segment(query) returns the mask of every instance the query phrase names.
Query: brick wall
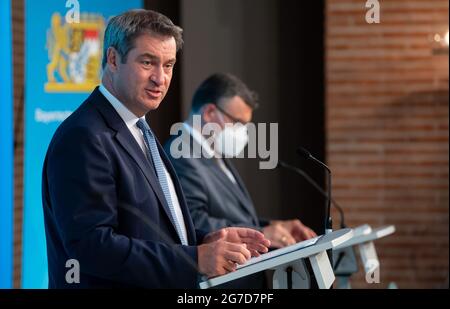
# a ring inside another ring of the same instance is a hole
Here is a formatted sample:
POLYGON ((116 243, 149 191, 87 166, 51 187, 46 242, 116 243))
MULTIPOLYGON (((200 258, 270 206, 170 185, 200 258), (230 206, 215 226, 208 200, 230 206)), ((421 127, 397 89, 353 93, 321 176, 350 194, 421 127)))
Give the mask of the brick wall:
POLYGON ((371 287, 385 288, 389 282, 395 282, 399 288, 429 288, 448 287, 449 223, 449 164, 449 114, 448 53, 435 54, 433 39, 435 33, 444 34, 448 29, 449 0, 417 1, 397 0, 381 1, 381 24, 366 24, 365 19, 365 0, 326 0, 326 61, 327 157, 334 173, 334 196, 345 208, 347 225, 352 226, 368 223, 375 227, 393 223, 397 230, 395 234, 377 242, 376 246, 381 263, 381 283, 375 287, 366 284, 361 270, 352 282, 354 287, 371 287))

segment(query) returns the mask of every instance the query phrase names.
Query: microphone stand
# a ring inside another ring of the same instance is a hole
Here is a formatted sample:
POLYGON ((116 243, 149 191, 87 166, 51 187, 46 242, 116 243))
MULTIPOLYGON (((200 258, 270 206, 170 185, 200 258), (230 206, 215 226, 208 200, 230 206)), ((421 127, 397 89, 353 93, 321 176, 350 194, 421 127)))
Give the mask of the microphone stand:
MULTIPOLYGON (((328 174, 327 181, 327 186, 328 194, 326 211, 325 220, 325 234, 328 234, 332 232, 332 221, 330 208, 331 206, 331 197, 332 199, 331 190, 331 171, 329 167, 324 163, 313 156, 310 152, 300 146, 297 150, 297 153, 302 157, 308 160, 312 160, 323 168, 327 170, 328 174)), ((326 251, 331 265, 333 266, 333 258, 332 249, 326 251)))
MULTIPOLYGON (((285 162, 286 161, 280 160, 278 162, 277 168, 284 168, 289 170, 300 175, 301 176, 317 190, 323 196, 328 200, 329 197, 327 192, 325 192, 315 180, 304 171, 301 169, 285 162)), ((340 218, 340 228, 346 228, 345 219, 344 213, 342 208, 334 198, 330 198, 332 205, 338 210, 340 218)))
MULTIPOLYGON (((328 194, 322 188, 318 183, 303 170, 288 163, 280 159, 278 162, 277 168, 284 168, 298 174, 304 178, 308 182, 319 192, 326 198, 330 200, 334 207, 338 210, 340 217, 340 228, 347 228, 345 221, 344 213, 342 207, 338 204, 334 198, 329 198, 328 194)), ((347 270, 340 270, 339 266, 344 259, 348 262, 349 261, 355 261, 355 255, 354 251, 352 247, 342 250, 336 251, 336 255, 333 257, 337 259, 336 260, 334 265, 332 265, 335 272, 337 271, 340 272, 337 276, 347 278, 351 275, 351 271, 349 274, 347 270)))
POLYGON ((332 232, 332 221, 330 209, 331 207, 331 200, 332 196, 331 191, 331 171, 329 167, 324 163, 313 156, 312 156, 310 152, 305 149, 301 147, 297 148, 297 153, 302 157, 308 160, 308 159, 313 161, 327 170, 327 192, 328 190, 327 204, 325 218, 325 233, 327 234, 332 232))

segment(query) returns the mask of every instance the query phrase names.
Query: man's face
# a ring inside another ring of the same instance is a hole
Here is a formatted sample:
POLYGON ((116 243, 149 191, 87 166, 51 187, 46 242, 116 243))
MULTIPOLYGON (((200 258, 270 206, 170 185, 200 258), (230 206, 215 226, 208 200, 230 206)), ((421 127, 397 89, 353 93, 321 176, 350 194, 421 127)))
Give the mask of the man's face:
POLYGON ((219 101, 218 107, 210 103, 208 110, 212 112, 207 117, 207 122, 214 122, 219 124, 222 128, 226 122, 231 124, 239 122, 240 123, 245 124, 251 121, 252 117, 252 108, 239 96, 235 96, 231 98, 219 101))
POLYGON ((125 63, 122 62, 117 52, 115 52, 116 57, 115 66, 111 67, 113 88, 116 96, 131 111, 139 118, 148 112, 157 108, 167 93, 171 81, 174 65, 176 61, 176 43, 174 37, 167 37, 156 35, 144 34, 137 37, 134 41, 134 47, 128 52, 125 63))

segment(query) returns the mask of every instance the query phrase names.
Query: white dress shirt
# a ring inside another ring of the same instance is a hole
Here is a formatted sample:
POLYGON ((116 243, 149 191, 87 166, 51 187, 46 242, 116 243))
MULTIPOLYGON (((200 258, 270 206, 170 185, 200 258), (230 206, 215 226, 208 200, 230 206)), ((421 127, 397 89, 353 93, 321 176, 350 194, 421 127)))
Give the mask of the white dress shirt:
MULTIPOLYGON (((201 146, 211 158, 213 158, 215 153, 201 133, 185 122, 183 124, 185 128, 190 134, 196 142, 200 144, 201 146)), ((225 174, 233 184, 237 184, 237 182, 234 176, 230 170, 227 167, 222 158, 218 157, 217 160, 218 165, 225 174)))
MULTIPOLYGON (((147 157, 149 152, 145 143, 142 131, 138 128, 136 124, 140 118, 139 118, 134 114, 122 103, 115 97, 101 84, 99 87, 99 90, 106 98, 111 104, 125 123, 131 133, 142 150, 147 157)), ((184 239, 188 240, 185 222, 184 219, 176 192, 173 181, 164 164, 164 171, 166 175, 167 180, 170 194, 173 206, 175 210, 176 218, 181 228, 181 232, 183 233, 184 239)), ((141 119, 145 120, 145 115, 141 119)))

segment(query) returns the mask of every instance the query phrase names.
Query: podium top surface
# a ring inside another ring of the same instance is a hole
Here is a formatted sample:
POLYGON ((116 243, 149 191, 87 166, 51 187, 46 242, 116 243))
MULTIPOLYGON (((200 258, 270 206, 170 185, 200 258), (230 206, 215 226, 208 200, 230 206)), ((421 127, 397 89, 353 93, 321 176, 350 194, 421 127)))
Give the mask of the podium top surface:
POLYGON ((367 242, 376 240, 385 237, 394 233, 395 231, 395 225, 382 226, 374 229, 367 225, 363 225, 353 229, 354 232, 352 237, 348 240, 341 244, 336 247, 336 249, 342 249, 351 246, 361 244, 367 242))
POLYGON ((247 263, 240 266, 236 271, 204 281, 200 283, 200 289, 209 288, 218 285, 268 269, 273 269, 281 265, 289 263, 300 259, 309 257, 332 248, 334 248, 351 239, 353 233, 352 229, 347 228, 334 231, 328 234, 319 236, 315 243, 309 240, 279 249, 271 251, 258 257, 250 259, 247 263), (306 246, 302 246, 302 243, 308 243, 309 241, 310 244, 306 246))

